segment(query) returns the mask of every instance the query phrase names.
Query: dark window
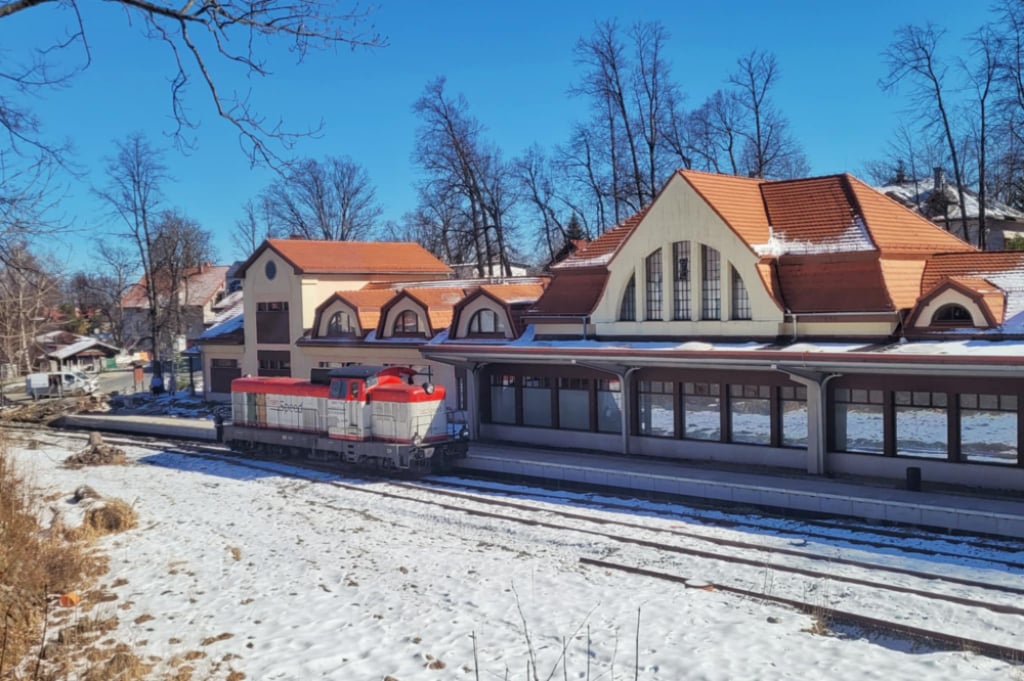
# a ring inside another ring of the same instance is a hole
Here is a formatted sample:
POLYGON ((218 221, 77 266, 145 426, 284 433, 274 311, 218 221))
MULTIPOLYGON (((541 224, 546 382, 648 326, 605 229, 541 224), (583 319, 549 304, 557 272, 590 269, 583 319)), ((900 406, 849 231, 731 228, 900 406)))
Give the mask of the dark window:
POLYGON ((783 447, 806 447, 808 443, 808 413, 806 388, 802 386, 784 386, 779 389, 780 407, 782 414, 782 433, 781 442, 783 447))
POLYGON ((1018 400, 1016 395, 978 394, 959 394, 960 416, 960 438, 962 459, 969 462, 1013 464, 1018 463, 1018 400))
POLYGON ((621 303, 620 308, 619 321, 636 321, 636 298, 635 273, 629 280, 626 286, 621 303))
POLYGON ((721 414, 720 385, 716 383, 683 383, 683 399, 684 437, 689 439, 717 441, 721 439, 721 414))
POLYGON ((732 318, 739 320, 748 320, 752 318, 752 314, 751 305, 748 293, 742 278, 736 268, 732 266, 732 318))
POLYGON ((834 438, 835 449, 839 451, 884 454, 884 392, 879 390, 837 388, 833 394, 834 438))
POLYGON ((586 431, 591 429, 591 411, 590 407, 591 381, 585 378, 578 378, 560 377, 558 381, 558 398, 559 428, 567 430, 579 430, 586 431))
POLYGON ((291 375, 290 357, 290 351, 265 351, 261 350, 257 352, 258 366, 258 376, 284 376, 286 377, 291 375))
POLYGON ((469 322, 468 333, 476 335, 504 335, 506 329, 505 328, 504 320, 494 310, 480 310, 473 315, 469 322))
POLYGON ((393 331, 393 335, 415 335, 420 333, 419 322, 419 316, 413 310, 407 310, 400 313, 396 319, 394 324, 393 331))
POLYGON ((516 424, 516 377, 512 375, 492 375, 490 379, 490 420, 495 423, 516 424))
POLYGON ((721 270, 720 255, 717 250, 702 244, 702 320, 717 320, 721 318, 721 270))
POLYGON ((662 250, 658 249, 646 258, 645 268, 646 280, 646 320, 660 320, 662 316, 662 250))
POLYGON ((932 318, 932 325, 973 326, 973 319, 969 311, 961 305, 955 304, 947 304, 938 309, 934 314, 932 318))
POLYGON ((289 321, 289 310, 287 302, 258 302, 257 307, 256 323, 257 327, 257 343, 277 343, 286 344, 290 342, 289 321))
POLYGON ((690 295, 690 274, 689 270, 690 252, 690 241, 683 241, 673 243, 673 320, 691 320, 690 295))
POLYGON ((675 437, 675 383, 658 381, 640 381, 637 388, 639 433, 643 435, 661 437, 675 437))
POLYGON ((328 322, 327 333, 327 337, 343 337, 355 335, 355 329, 352 321, 352 317, 347 311, 338 311, 332 315, 328 322))
POLYGON ((210 379, 211 381, 210 392, 219 393, 227 393, 231 390, 230 385, 232 380, 241 377, 241 369, 236 359, 211 358, 210 379))
POLYGON ((948 395, 943 392, 911 391, 894 391, 893 398, 895 409, 896 443, 896 454, 944 459, 948 459, 948 395))
POLYGON ((771 445, 771 387, 763 385, 729 385, 730 442, 763 445, 771 445))

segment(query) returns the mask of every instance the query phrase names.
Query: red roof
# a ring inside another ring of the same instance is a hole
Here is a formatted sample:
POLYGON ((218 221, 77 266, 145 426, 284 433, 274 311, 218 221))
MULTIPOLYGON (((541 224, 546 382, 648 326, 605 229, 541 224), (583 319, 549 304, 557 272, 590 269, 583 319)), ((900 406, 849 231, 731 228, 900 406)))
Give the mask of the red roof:
POLYGON ((640 223, 648 210, 644 209, 608 230, 595 239, 551 267, 552 270, 557 270, 580 267, 590 267, 607 265, 640 223))
MULTIPOLYGON (((211 301, 219 292, 225 288, 225 279, 229 266, 213 266, 207 265, 200 268, 193 268, 187 271, 184 285, 179 288, 183 305, 202 307, 211 301)), ((144 276, 129 289, 122 299, 121 306, 127 308, 144 308, 148 309, 149 305, 146 287, 146 277, 144 276)), ((158 275, 156 279, 159 290, 163 293, 170 289, 170 281, 167 277, 158 275)))
POLYGON ((609 273, 604 268, 570 269, 557 272, 542 296, 528 313, 532 315, 569 315, 573 316, 588 315, 593 312, 603 294, 609 273))
POLYGON ((382 275, 397 274, 428 275, 449 275, 453 270, 417 243, 407 242, 368 242, 291 239, 267 239, 239 269, 238 277, 243 277, 251 264, 268 248, 273 250, 292 267, 297 274, 325 274, 382 275))

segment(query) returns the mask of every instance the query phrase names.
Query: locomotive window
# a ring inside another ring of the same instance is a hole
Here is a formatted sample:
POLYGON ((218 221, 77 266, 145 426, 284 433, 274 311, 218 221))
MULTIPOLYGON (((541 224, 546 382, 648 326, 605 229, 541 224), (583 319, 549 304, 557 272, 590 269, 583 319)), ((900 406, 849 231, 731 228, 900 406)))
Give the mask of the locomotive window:
POLYGON ((336 399, 343 399, 347 396, 348 386, 348 381, 335 379, 331 384, 330 393, 330 397, 336 399))
POLYGON ((360 394, 361 384, 357 381, 352 381, 351 386, 351 398, 354 400, 360 400, 360 394))

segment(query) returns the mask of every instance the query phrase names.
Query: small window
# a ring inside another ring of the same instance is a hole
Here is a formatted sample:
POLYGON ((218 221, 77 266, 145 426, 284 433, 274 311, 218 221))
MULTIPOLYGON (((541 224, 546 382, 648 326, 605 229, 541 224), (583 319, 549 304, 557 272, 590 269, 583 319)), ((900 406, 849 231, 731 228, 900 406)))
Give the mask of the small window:
POLYGON ((473 315, 470 321, 468 331, 469 334, 493 335, 498 334, 504 335, 506 329, 503 318, 492 310, 487 309, 480 310, 473 315))
POLYGON ((330 391, 330 397, 336 399, 343 399, 347 396, 348 388, 348 380, 335 379, 331 384, 330 391))
POLYGON ((932 325, 938 325, 961 326, 972 326, 974 325, 972 316, 968 310, 962 306, 957 304, 947 304, 938 309, 932 317, 932 325))
POLYGON ((748 320, 752 318, 752 312, 751 305, 748 293, 741 276, 735 267, 731 267, 732 275, 731 281, 732 285, 732 318, 738 320, 748 320))
POLYGON ((407 310, 400 313, 396 319, 393 329, 393 334, 416 334, 420 333, 419 322, 419 318, 415 311, 407 310))
POLYGON ((716 320, 721 319, 721 261, 719 252, 715 249, 702 244, 702 320, 716 320))
POLYGON ((635 275, 630 277, 626 286, 621 303, 619 321, 636 321, 636 292, 635 275))
POLYGON ((272 260, 268 260, 265 265, 265 275, 268 280, 272 280, 276 277, 277 269, 276 263, 272 260))
POLYGON ((647 257, 645 262, 646 288, 646 302, 645 317, 649 320, 660 320, 662 316, 662 253, 660 248, 647 257))
POLYGON ((351 316, 348 312, 340 311, 333 314, 329 320, 326 335, 329 337, 342 337, 355 335, 355 331, 351 316))

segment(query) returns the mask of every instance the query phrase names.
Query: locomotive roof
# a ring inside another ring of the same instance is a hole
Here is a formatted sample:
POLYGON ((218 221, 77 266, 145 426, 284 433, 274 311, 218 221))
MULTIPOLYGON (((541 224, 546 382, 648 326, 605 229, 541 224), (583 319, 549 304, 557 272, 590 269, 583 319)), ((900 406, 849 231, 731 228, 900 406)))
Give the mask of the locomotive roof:
POLYGON ((384 371, 385 367, 377 365, 349 365, 351 366, 339 367, 331 369, 328 375, 333 378, 365 378, 376 375, 384 371))

